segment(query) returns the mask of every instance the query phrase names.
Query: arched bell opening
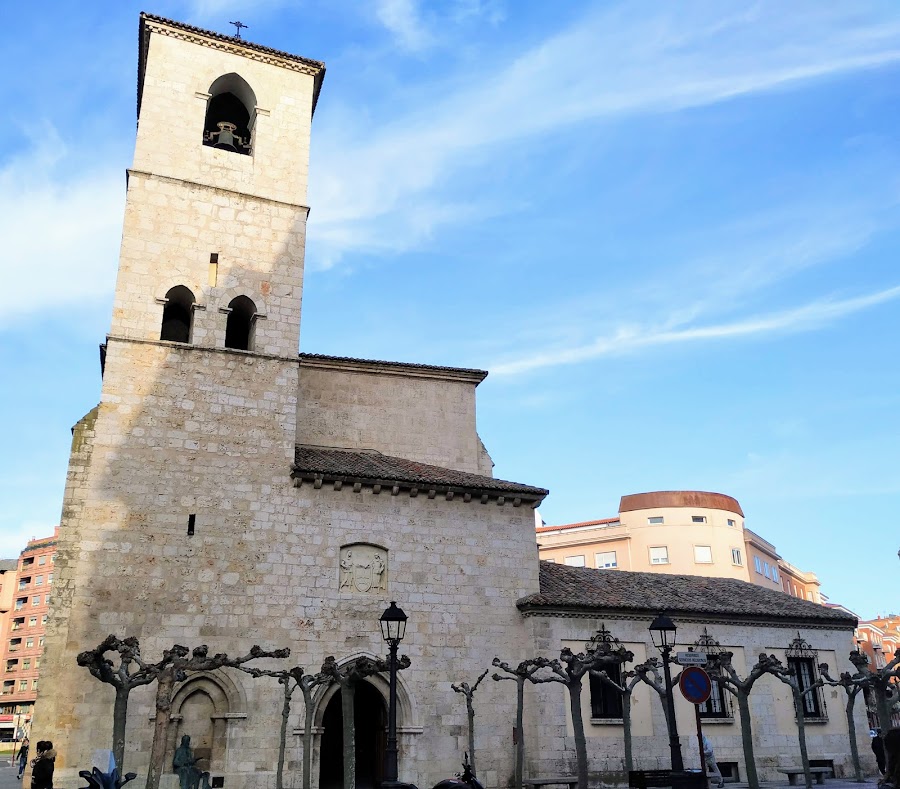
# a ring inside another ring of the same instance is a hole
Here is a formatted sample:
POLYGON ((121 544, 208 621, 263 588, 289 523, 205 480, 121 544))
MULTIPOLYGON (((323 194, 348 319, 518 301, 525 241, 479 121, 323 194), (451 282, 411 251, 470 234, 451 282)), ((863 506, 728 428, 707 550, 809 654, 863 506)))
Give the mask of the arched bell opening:
POLYGON ((166 293, 161 328, 160 339, 174 342, 189 343, 191 338, 192 319, 195 300, 193 293, 186 287, 180 285, 172 288, 166 293))
POLYGON ((228 304, 228 316, 226 326, 225 347, 240 350, 253 350, 255 320, 257 315, 257 310, 253 301, 244 295, 235 298, 228 304))
POLYGON ((252 134, 256 105, 256 97, 248 83, 235 73, 220 76, 209 88, 210 97, 207 107, 203 133, 203 144, 223 150, 249 155, 252 151, 252 134))

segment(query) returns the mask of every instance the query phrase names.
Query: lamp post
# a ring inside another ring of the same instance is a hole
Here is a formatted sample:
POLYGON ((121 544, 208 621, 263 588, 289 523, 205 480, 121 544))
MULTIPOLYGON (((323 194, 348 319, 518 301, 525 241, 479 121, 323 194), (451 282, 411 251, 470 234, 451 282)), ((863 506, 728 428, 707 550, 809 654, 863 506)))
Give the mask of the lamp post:
POLYGON ((671 760, 671 766, 673 773, 683 773, 684 767, 675 717, 674 698, 670 667, 670 655, 675 643, 676 625, 665 613, 661 611, 649 626, 653 642, 662 655, 667 696, 666 700, 671 760))
POLYGON ((398 752, 396 726, 396 715, 397 699, 396 695, 397 677, 397 659, 398 647, 405 634, 407 615, 397 606, 395 601, 391 601, 390 605, 379 618, 383 637, 389 648, 389 689, 388 734, 384 759, 384 779, 381 787, 398 786, 398 752))

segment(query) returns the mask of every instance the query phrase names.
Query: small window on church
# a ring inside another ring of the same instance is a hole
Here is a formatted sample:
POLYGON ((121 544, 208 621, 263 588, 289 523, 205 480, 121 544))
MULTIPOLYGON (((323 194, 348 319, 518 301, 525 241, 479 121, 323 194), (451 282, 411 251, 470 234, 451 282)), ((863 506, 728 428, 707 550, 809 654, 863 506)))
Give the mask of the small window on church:
POLYGON ((220 149, 247 155, 251 154, 251 114, 256 110, 256 98, 251 88, 239 75, 232 73, 220 77, 214 81, 209 90, 211 97, 208 102, 203 134, 203 144, 220 149))
POLYGON ((256 308, 254 302, 246 296, 238 296, 230 302, 226 328, 225 347, 240 350, 252 350, 255 316, 256 318, 256 308))
POLYGON ((163 310, 162 325, 160 339, 170 341, 185 343, 190 342, 192 316, 195 299, 191 291, 183 286, 175 286, 166 293, 166 303, 163 310))

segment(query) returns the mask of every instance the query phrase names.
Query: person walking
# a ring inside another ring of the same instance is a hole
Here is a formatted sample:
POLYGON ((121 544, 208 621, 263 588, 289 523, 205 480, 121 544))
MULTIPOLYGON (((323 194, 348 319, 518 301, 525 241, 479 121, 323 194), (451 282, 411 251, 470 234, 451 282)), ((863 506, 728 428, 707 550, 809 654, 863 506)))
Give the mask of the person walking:
POLYGON ((29 740, 27 736, 21 741, 16 758, 18 761, 18 769, 17 780, 21 780, 27 764, 29 749, 29 740))
POLYGON ((711 743, 705 734, 702 734, 702 741, 708 776, 717 781, 716 782, 717 789, 724 787, 724 780, 716 761, 714 752, 711 743))

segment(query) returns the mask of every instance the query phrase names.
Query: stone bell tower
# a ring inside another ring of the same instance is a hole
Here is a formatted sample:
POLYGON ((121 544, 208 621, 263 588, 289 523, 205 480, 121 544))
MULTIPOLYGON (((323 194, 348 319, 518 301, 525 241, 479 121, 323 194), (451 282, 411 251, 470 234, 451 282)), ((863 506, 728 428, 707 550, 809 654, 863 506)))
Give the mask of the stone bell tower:
MULTIPOLYGON (((76 663, 76 654, 101 642, 108 633, 137 636, 147 656, 179 643, 233 652, 269 636, 251 630, 259 562, 278 545, 274 499, 291 491, 290 469, 294 456, 310 128, 325 69, 321 63, 142 13, 140 20, 136 147, 127 179, 127 197, 113 315, 105 349, 101 403, 75 427, 60 529, 58 560, 34 730, 58 748, 57 772, 63 779, 89 763, 97 731, 108 731, 111 699, 76 663)), ((207 677, 209 715, 183 711, 185 721, 195 714, 193 734, 212 770, 224 770, 226 744, 235 742, 228 721, 245 718, 250 695, 207 677)), ((141 770, 148 750, 147 707, 139 700, 129 712, 130 767, 141 770)))

